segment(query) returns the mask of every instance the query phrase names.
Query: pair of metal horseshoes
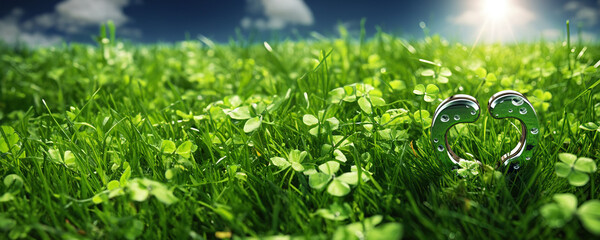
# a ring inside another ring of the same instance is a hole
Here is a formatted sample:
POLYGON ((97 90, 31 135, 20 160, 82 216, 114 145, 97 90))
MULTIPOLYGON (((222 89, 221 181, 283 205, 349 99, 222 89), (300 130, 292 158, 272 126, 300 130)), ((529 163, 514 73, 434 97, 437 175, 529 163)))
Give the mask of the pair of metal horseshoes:
MULTIPOLYGON (((507 165, 512 162, 517 162, 523 160, 530 160, 539 141, 539 122, 535 111, 532 105, 524 95, 518 92, 510 90, 495 93, 488 101, 488 111, 494 119, 515 118, 521 122, 521 136, 519 142, 516 147, 501 157, 501 163, 507 165)), ((449 146, 447 136, 448 130, 454 125, 462 123, 471 123, 476 121, 480 115, 480 108, 476 99, 470 95, 458 94, 445 99, 437 108, 434 114, 431 129, 431 140, 439 161, 445 164, 456 164, 464 159, 455 154, 449 146)))

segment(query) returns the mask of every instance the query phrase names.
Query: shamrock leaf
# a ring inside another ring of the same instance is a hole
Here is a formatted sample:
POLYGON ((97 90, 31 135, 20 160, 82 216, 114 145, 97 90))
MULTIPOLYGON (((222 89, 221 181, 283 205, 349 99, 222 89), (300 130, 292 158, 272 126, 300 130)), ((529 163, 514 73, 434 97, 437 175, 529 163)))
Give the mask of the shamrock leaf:
POLYGON ((599 123, 589 122, 587 123, 585 123, 579 126, 580 129, 588 131, 600 131, 599 123))
POLYGON ((456 170, 458 175, 465 178, 470 178, 478 175, 480 171, 479 169, 480 167, 480 163, 476 161, 462 160, 457 163, 460 167, 460 168, 456 170))
POLYGON ((541 215, 543 216, 547 223, 550 227, 557 228, 562 227, 566 223, 572 219, 572 217, 576 210, 577 206, 577 199, 574 194, 569 193, 564 194, 556 194, 553 196, 554 202, 544 205, 540 210, 541 215))
POLYGON ((577 214, 584 227, 590 232, 596 235, 600 235, 600 200, 593 199, 595 200, 590 200, 582 204, 577 211, 577 214))
POLYGON ((439 92, 439 88, 435 85, 433 84, 429 84, 425 87, 423 84, 419 84, 417 85, 416 85, 413 91, 413 93, 420 96, 423 95, 424 97, 424 101, 428 102, 432 102, 437 99, 437 96, 439 92))
POLYGON ((241 120, 245 120, 251 118, 249 106, 243 106, 234 109, 228 112, 227 115, 229 115, 232 119, 241 120))
POLYGON ((320 129, 322 134, 326 132, 328 128, 332 131, 335 130, 339 129, 339 121, 337 118, 333 117, 324 120, 326 124, 324 124, 318 119, 322 119, 322 117, 324 113, 324 111, 319 111, 319 118, 311 114, 305 114, 303 117, 303 123, 308 126, 315 126, 309 130, 309 133, 314 136, 318 136, 319 127, 320 129))
POLYGON ((288 154, 288 158, 287 160, 283 158, 279 157, 273 157, 270 159, 273 164, 283 170, 286 169, 291 166, 295 171, 300 172, 305 170, 305 167, 301 164, 304 159, 308 154, 306 151, 293 150, 288 154))
POLYGON ((244 132, 249 133, 256 130, 257 129, 261 126, 262 120, 262 119, 257 116, 249 119, 248 119, 243 128, 244 132))
POLYGON ((559 177, 563 177, 568 179, 569 183, 574 186, 584 186, 589 180, 588 173, 592 173, 597 170, 597 166, 595 162, 590 158, 582 157, 577 158, 577 156, 569 153, 560 153, 559 158, 560 162, 555 163, 555 169, 556 173, 559 177))

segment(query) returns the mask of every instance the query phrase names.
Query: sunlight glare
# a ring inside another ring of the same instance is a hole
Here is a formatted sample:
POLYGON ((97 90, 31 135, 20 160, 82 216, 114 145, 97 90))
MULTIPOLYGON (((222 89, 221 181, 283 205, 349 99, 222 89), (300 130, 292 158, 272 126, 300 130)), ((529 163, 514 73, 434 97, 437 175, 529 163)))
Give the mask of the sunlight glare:
POLYGON ((483 11, 484 13, 489 19, 494 20, 498 20, 506 18, 509 11, 510 5, 508 0, 483 0, 483 11))

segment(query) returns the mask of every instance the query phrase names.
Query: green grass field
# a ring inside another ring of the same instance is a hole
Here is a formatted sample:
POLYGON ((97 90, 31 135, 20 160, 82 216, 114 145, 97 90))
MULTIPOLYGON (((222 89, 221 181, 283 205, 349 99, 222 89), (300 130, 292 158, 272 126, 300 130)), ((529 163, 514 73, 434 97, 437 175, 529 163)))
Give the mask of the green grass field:
POLYGON ((35 49, 0 47, 0 188, 0 238, 73 239, 183 239, 246 238, 397 239, 591 239, 600 236, 600 176, 596 167, 600 158, 599 109, 600 45, 594 42, 540 40, 515 44, 462 45, 434 36, 409 41, 380 31, 371 38, 351 38, 342 27, 339 37, 253 43, 241 38, 223 44, 204 39, 173 44, 138 45, 119 42, 105 35, 96 46, 77 44, 35 49), (497 165, 499 158, 518 142, 520 129, 518 121, 492 119, 487 112, 487 100, 496 92, 508 89, 525 93, 537 111, 540 122, 540 144, 533 159, 512 170, 497 165), (478 122, 455 126, 450 133, 451 146, 461 156, 482 161, 483 165, 466 164, 460 174, 436 161, 429 135, 431 116, 441 100, 458 93, 476 96, 483 110, 478 122), (426 92, 412 91, 427 86, 426 92))

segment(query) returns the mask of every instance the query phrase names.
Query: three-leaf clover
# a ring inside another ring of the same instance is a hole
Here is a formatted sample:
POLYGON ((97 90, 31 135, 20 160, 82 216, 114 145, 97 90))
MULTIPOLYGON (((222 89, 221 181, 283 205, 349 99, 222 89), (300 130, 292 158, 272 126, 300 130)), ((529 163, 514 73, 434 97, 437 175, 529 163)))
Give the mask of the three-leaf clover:
POLYGON ((431 127, 432 120, 430 116, 430 113, 426 110, 418 110, 413 113, 414 122, 419 123, 425 128, 427 128, 431 127))
POLYGON ((595 199, 587 201, 577 208, 578 202, 576 196, 570 193, 565 193, 563 194, 555 194, 553 197, 554 202, 549 203, 544 205, 540 210, 541 215, 544 217, 547 225, 554 228, 558 228, 563 226, 572 219, 575 214, 578 217, 585 228, 590 232, 596 235, 600 235, 600 200, 595 199))
POLYGON ((460 167, 460 168, 456 170, 457 174, 461 176, 461 177, 468 178, 476 176, 480 173, 480 163, 476 161, 462 160, 457 163, 460 167))
POLYGON ((419 84, 417 85, 416 85, 413 91, 413 93, 419 96, 423 95, 424 97, 424 101, 428 102, 432 102, 436 100, 439 93, 439 89, 436 85, 432 84, 427 84, 429 85, 425 86, 423 84, 419 84))
POLYGON ((449 78, 452 74, 452 72, 446 67, 443 67, 439 68, 439 73, 435 74, 437 73, 432 69, 426 69, 421 72, 422 77, 423 76, 436 78, 435 79, 440 83, 447 83, 448 81, 448 76, 449 78))
POLYGON ((564 194, 555 194, 553 197, 554 202, 545 205, 541 207, 540 211, 541 215, 545 218, 547 224, 551 227, 557 228, 562 226, 566 223, 571 220, 576 211, 577 207, 577 199, 574 194, 569 193, 564 194))
POLYGON ((273 157, 270 159, 273 164, 274 165, 278 167, 282 170, 289 168, 291 166, 295 171, 300 172, 305 170, 305 166, 302 165, 304 158, 309 154, 305 151, 301 151, 296 149, 291 151, 288 155, 288 159, 287 159, 280 157, 273 157))
POLYGON ((385 100, 382 98, 378 96, 371 94, 367 94, 369 95, 363 95, 365 96, 359 98, 357 102, 358 102, 359 106, 365 113, 370 114, 372 113, 372 106, 381 106, 385 105, 385 100))
POLYGON ((192 156, 191 153, 197 150, 197 146, 190 141, 188 140, 182 143, 177 147, 176 146, 176 145, 173 141, 169 140, 162 140, 161 142, 161 146, 160 148, 162 153, 167 154, 172 154, 174 153, 186 159, 188 159, 192 156))
POLYGON ((307 125, 308 126, 314 126, 309 131, 310 135, 317 136, 320 128, 320 132, 323 134, 324 133, 329 129, 332 131, 338 129, 339 125, 339 121, 337 118, 333 117, 325 119, 324 123, 319 120, 323 118, 323 111, 319 111, 319 118, 311 114, 305 114, 303 117, 303 123, 307 125), (323 124, 326 123, 327 125, 323 124))
POLYGON ((547 111, 550 105, 551 104, 546 101, 548 101, 552 99, 552 95, 550 92, 541 90, 542 89, 536 89, 529 98, 534 108, 543 111, 547 111))
MULTIPOLYGON (((309 185, 313 188, 319 190, 324 189, 327 185, 327 192, 332 195, 340 197, 348 194, 351 190, 350 185, 354 185, 358 184, 359 176, 358 172, 356 168, 352 168, 351 172, 347 172, 340 175, 336 177, 334 174, 340 170, 340 164, 336 161, 329 161, 318 166, 319 172, 312 173, 309 177, 309 185)), ((369 180, 367 171, 363 170, 362 179, 365 182, 369 180)))
POLYGON ((592 159, 584 157, 577 157, 576 155, 568 153, 560 153, 558 156, 561 162, 556 162, 555 169, 558 176, 561 177, 567 178, 570 184, 574 186, 584 186, 589 180, 588 173, 594 173, 597 169, 596 163, 592 159))
POLYGON ((253 118, 250 111, 250 107, 246 106, 242 106, 229 111, 224 112, 228 115, 233 119, 240 120, 247 120, 243 128, 244 132, 249 133, 256 130, 257 129, 261 126, 262 121, 262 117, 259 116, 255 116, 253 118))

